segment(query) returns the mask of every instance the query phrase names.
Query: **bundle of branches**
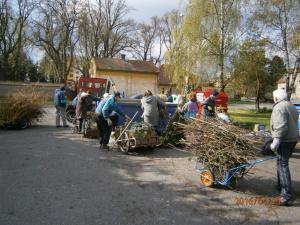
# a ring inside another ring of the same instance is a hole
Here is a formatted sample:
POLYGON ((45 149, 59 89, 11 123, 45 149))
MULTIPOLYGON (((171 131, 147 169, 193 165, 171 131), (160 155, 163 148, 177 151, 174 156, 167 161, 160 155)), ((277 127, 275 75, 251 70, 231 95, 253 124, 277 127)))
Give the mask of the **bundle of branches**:
POLYGON ((48 98, 49 96, 36 91, 35 87, 29 87, 31 88, 26 88, 18 90, 14 94, 9 94, 5 100, 0 104, 0 128, 8 129, 9 128, 25 128, 29 126, 32 122, 37 120, 43 116, 44 112, 42 106, 48 98))
MULTIPOLYGON (((202 163, 205 167, 211 170, 217 179, 222 179, 226 171, 240 165, 245 164, 250 160, 254 159, 256 155, 256 152, 251 143, 243 135, 245 132, 240 128, 230 124, 226 124, 218 119, 212 119, 208 121, 201 120, 199 121, 194 120, 190 121, 190 119, 186 125, 181 124, 185 134, 184 144, 186 145, 186 149, 198 157, 198 161, 202 163)), ((242 175, 246 171, 242 170, 240 172, 242 175)))
POLYGON ((180 141, 184 136, 184 132, 181 126, 178 126, 178 123, 185 123, 185 120, 182 114, 178 109, 174 114, 170 120, 164 133, 161 139, 161 144, 164 145, 170 145, 168 144, 174 145, 176 146, 181 144, 180 141))

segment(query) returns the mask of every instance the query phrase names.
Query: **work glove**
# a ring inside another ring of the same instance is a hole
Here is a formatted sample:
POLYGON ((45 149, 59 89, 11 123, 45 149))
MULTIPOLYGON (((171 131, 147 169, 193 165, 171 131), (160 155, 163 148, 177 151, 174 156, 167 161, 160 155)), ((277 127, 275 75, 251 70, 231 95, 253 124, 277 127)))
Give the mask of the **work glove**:
POLYGON ((131 120, 131 118, 127 115, 125 115, 125 117, 127 120, 131 120))
POLYGON ((280 144, 280 139, 278 138, 274 138, 272 144, 271 143, 270 147, 272 151, 276 151, 278 148, 280 144))
POLYGON ((206 108, 210 111, 212 111, 212 107, 210 106, 209 106, 206 108))
POLYGON ((113 125, 113 123, 111 119, 109 118, 106 119, 106 120, 108 124, 109 127, 112 127, 113 125))

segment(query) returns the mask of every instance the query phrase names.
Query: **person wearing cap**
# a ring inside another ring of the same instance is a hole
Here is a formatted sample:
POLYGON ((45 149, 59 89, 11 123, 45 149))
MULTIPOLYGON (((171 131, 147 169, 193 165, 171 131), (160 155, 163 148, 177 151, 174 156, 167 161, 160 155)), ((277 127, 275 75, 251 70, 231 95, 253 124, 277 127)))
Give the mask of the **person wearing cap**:
POLYGON ((113 125, 113 121, 110 118, 110 114, 111 116, 113 112, 118 114, 118 115, 126 117, 126 119, 130 119, 130 117, 124 114, 119 108, 117 103, 121 100, 120 92, 116 92, 113 96, 109 97, 102 107, 98 109, 97 114, 98 112, 98 121, 99 127, 98 125, 99 131, 99 135, 102 135, 99 137, 100 147, 100 148, 105 150, 109 150, 109 149, 108 145, 113 125))
POLYGON ((271 116, 270 124, 272 137, 273 139, 272 143, 270 146, 271 150, 277 151, 277 187, 281 192, 281 196, 278 201, 275 201, 280 205, 288 205, 292 202, 291 181, 291 177, 289 167, 289 160, 296 145, 299 137, 298 122, 299 114, 297 110, 292 103, 287 100, 287 94, 285 90, 275 90, 273 93, 274 104, 271 116))
POLYGON ((219 93, 215 90, 213 90, 211 94, 202 104, 201 118, 204 119, 206 119, 211 118, 216 116, 215 113, 215 100, 219 93))
POLYGON ((67 123, 66 122, 66 107, 67 103, 65 95, 65 87, 61 87, 60 89, 56 89, 54 95, 54 103, 56 110, 56 127, 61 127, 60 122, 60 118, 61 118, 63 123, 63 127, 68 127, 67 123))

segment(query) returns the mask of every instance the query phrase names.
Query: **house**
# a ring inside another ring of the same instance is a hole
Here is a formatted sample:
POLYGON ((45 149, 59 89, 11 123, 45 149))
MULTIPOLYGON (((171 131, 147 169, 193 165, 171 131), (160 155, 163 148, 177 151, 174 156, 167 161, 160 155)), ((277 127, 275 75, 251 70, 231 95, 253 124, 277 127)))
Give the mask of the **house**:
POLYGON ((158 94, 158 80, 159 70, 153 63, 145 61, 135 60, 130 60, 111 58, 96 58, 96 57, 92 59, 90 70, 90 77, 111 78, 114 82, 118 91, 122 93, 124 92, 126 97, 128 97, 137 94, 143 94, 147 90, 151 90, 154 94, 158 94))
POLYGON ((176 85, 173 83, 172 82, 169 75, 166 70, 165 65, 161 65, 158 79, 158 83, 159 93, 161 94, 165 94, 165 92, 169 90, 171 93, 176 94, 176 85))
MULTIPOLYGON (((291 101, 294 102, 300 102, 300 68, 298 68, 297 75, 295 83, 295 89, 293 93, 292 92, 291 101)), ((285 76, 283 76, 279 81, 278 79, 277 86, 278 84, 278 89, 284 89, 284 91, 286 87, 286 83, 285 76)), ((290 69, 290 71, 293 75, 294 70, 292 69, 290 69)))

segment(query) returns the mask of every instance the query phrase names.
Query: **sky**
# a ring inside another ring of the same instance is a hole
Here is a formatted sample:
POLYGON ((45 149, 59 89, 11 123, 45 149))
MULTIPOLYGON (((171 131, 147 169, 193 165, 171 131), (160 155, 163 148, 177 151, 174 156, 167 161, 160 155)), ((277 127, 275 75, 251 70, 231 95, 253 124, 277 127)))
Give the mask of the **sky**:
POLYGON ((161 16, 168 12, 169 12, 175 9, 176 10, 182 10, 187 0, 126 0, 127 5, 131 8, 133 8, 134 9, 130 12, 129 17, 139 22, 148 22, 151 17, 156 16, 161 16))

